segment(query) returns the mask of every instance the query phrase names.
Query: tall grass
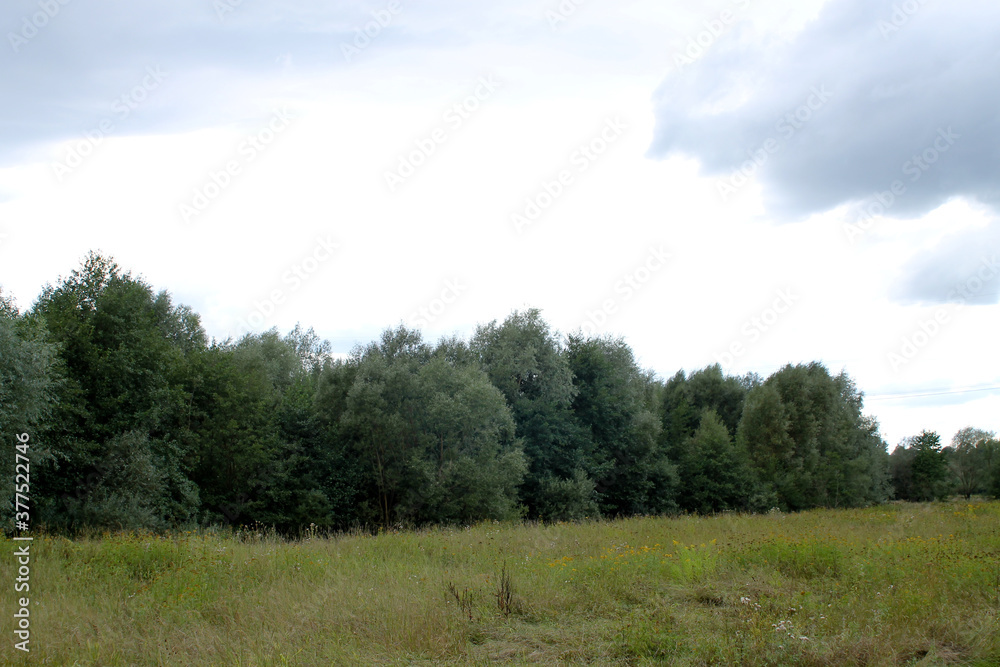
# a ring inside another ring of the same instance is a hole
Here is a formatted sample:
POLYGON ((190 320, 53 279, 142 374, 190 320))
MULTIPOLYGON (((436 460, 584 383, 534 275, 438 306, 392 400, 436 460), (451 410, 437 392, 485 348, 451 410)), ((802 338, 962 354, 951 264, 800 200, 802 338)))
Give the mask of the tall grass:
MULTIPOLYGON (((311 533, 288 543, 263 530, 228 533, 191 532, 165 536, 129 533, 74 539, 46 536, 34 540, 31 580, 31 655, 14 650, 12 613, 3 613, 0 658, 6 664, 94 665, 189 665, 564 664, 791 665, 1000 664, 1000 503, 895 504, 865 509, 748 516, 645 518, 577 524, 498 524, 324 537, 311 533)), ((0 558, 0 580, 9 587, 5 609, 13 610, 14 558, 0 558)), ((2 553, 11 554, 15 545, 6 539, 2 553)))

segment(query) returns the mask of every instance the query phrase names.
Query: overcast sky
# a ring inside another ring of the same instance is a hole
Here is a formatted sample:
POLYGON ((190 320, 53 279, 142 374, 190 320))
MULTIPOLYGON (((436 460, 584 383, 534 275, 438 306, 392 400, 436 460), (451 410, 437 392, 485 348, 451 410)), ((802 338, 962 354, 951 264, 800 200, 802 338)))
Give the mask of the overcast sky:
POLYGON ((43 286, 78 267, 87 250, 99 250, 199 312, 210 335, 221 339, 250 330, 312 326, 342 354, 400 322, 422 328, 429 341, 535 306, 556 330, 623 335, 645 365, 664 377, 719 362, 727 372, 769 374, 787 363, 822 362, 855 378, 889 445, 929 428, 948 440, 964 425, 1000 431, 1000 25, 1000 6, 969 0, 781 0, 683 1, 503 0, 482 6, 453 0, 329 3, 312 0, 179 0, 152 5, 121 0, 7 0, 0 11, 0 91, 0 288, 29 308, 43 286))

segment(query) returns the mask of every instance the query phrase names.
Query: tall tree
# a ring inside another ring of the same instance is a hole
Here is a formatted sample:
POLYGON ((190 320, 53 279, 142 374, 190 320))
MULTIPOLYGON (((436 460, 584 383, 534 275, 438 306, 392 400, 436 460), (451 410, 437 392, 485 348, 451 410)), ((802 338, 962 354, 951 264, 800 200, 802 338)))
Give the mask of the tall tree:
POLYGON ((987 491, 998 457, 993 446, 995 432, 970 427, 966 427, 958 431, 953 438, 951 445, 946 451, 950 469, 954 477, 956 491, 969 499, 974 494, 987 491))
POLYGON ((741 378, 725 375, 718 363, 685 376, 682 370, 667 381, 663 391, 661 412, 663 445, 672 457, 676 457, 678 449, 685 445, 700 424, 701 417, 706 410, 712 410, 719 416, 731 436, 735 436, 741 417, 748 387, 753 385, 754 378, 741 378))
POLYGON ((788 365, 769 377, 763 385, 752 390, 744 411, 740 437, 752 453, 763 478, 772 484, 781 506, 794 510, 818 506, 852 506, 880 502, 888 493, 885 445, 878 433, 877 423, 862 413, 863 397, 845 373, 832 378, 823 364, 814 363, 807 365, 788 365))
POLYGON ((698 428, 683 447, 678 463, 681 487, 679 495, 679 504, 685 510, 708 513, 724 510, 738 510, 761 509, 756 477, 748 454, 741 444, 734 442, 722 420, 713 410, 709 409, 703 415, 698 428))
POLYGON ((591 444, 593 473, 601 512, 606 515, 659 514, 676 508, 676 472, 659 441, 660 422, 656 413, 657 405, 653 378, 638 367, 631 349, 621 338, 590 338, 574 335, 568 338, 566 352, 577 392, 572 403, 573 412, 591 444))
POLYGON ((911 438, 907 444, 907 448, 914 451, 910 462, 913 500, 924 501, 945 497, 950 493, 951 487, 946 454, 942 451, 940 436, 935 432, 923 430, 918 436, 911 438))
POLYGON ((777 388, 774 384, 764 384, 748 392, 736 440, 746 448, 762 483, 775 493, 775 503, 781 502, 779 498, 786 498, 794 493, 797 477, 802 471, 802 462, 796 455, 795 443, 790 434, 791 420, 777 388))
MULTIPOLYGON (((52 457, 47 438, 39 436, 43 426, 51 417, 55 404, 60 375, 56 346, 47 342, 44 323, 21 315, 15 305, 0 292, 0 434, 11 439, 15 434, 28 433, 32 463, 37 467, 52 457)), ((1 488, 5 499, 0 509, 0 520, 8 527, 13 519, 15 482, 14 475, 4 475, 1 488)))
POLYGON ((148 284, 121 269, 113 260, 91 252, 81 267, 56 286, 46 286, 31 313, 45 322, 49 342, 57 346, 66 377, 59 390, 60 411, 48 424, 54 460, 35 490, 41 501, 39 509, 42 519, 56 525, 67 523, 154 527, 192 520, 198 504, 197 488, 189 481, 185 443, 174 428, 189 399, 185 391, 187 354, 205 341, 196 317, 189 310, 174 308, 167 293, 154 294, 148 284), (123 451, 120 456, 105 455, 116 448, 123 451))
POLYGON ((421 341, 419 332, 401 328, 385 331, 380 342, 356 351, 352 361, 357 368, 341 414, 342 433, 369 465, 377 490, 381 521, 388 524, 399 521, 418 523, 430 521, 452 522, 507 518, 518 516, 517 489, 522 480, 526 466, 511 414, 503 397, 479 366, 456 363, 436 354, 421 341))
POLYGON ((26 430, 33 430, 49 416, 54 403, 56 386, 58 382, 57 346, 46 342, 46 330, 42 321, 21 315, 13 302, 5 297, 0 290, 0 432, 9 434, 26 430))
POLYGON ((420 431, 420 448, 411 455, 408 491, 399 508, 400 515, 414 522, 432 521, 448 523, 469 522, 485 519, 511 519, 520 515, 517 492, 527 468, 520 442, 516 440, 514 421, 502 395, 477 366, 455 364, 436 356, 419 369, 417 380, 421 396, 415 425, 420 431))
POLYGON ((536 308, 523 312, 513 312, 501 325, 494 321, 477 329, 470 346, 492 383, 502 392, 514 416, 517 437, 523 441, 529 468, 521 494, 531 516, 552 519, 574 518, 595 513, 591 444, 576 422, 572 409, 572 402, 577 393, 568 361, 557 338, 536 308))

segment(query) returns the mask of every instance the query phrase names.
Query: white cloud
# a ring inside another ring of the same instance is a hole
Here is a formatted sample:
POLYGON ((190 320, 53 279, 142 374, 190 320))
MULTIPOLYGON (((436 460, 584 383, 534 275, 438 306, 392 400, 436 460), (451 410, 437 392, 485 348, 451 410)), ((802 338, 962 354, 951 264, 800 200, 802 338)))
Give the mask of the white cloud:
MULTIPOLYGON (((746 347, 726 370, 768 374, 788 362, 824 361, 834 373, 845 367, 867 394, 996 384, 996 308, 968 308, 901 370, 893 371, 886 357, 933 310, 890 301, 901 268, 907 281, 948 253, 945 230, 961 229, 970 240, 992 219, 983 209, 956 202, 911 220, 879 218, 855 244, 844 234, 844 190, 828 201, 839 205, 798 224, 774 225, 774 187, 781 172, 762 172, 723 202, 715 178, 699 174, 711 151, 741 153, 772 131, 777 112, 800 105, 814 78, 805 68, 782 85, 770 80, 769 96, 746 99, 715 138, 695 132, 694 158, 647 159, 661 112, 650 99, 680 48, 732 3, 586 5, 553 32, 537 2, 493 4, 487 12, 450 2, 410 7, 349 67, 338 50, 339 41, 379 3, 337 12, 301 2, 283 6, 245 4, 220 25, 212 14, 191 19, 161 7, 155 20, 137 23, 135 38, 64 70, 47 66, 77 52, 80 36, 60 46, 40 40, 7 82, 25 81, 45 64, 38 96, 22 87, 26 102, 5 112, 34 129, 23 138, 31 154, 6 152, 0 218, 0 284, 27 306, 45 282, 69 273, 89 249, 100 249, 199 311, 211 336, 227 337, 278 288, 284 297, 262 326, 314 326, 341 353, 432 305, 454 279, 464 288, 426 327, 427 337, 471 333, 475 324, 506 316, 512 308, 541 307, 553 327, 567 333, 582 325, 611 297, 615 305, 602 330, 624 335, 642 362, 665 376, 710 364, 735 341, 746 347), (119 63, 160 61, 171 73, 157 104, 137 111, 61 184, 53 177, 51 162, 87 129, 134 74, 119 63), (185 225, 177 209, 232 159, 242 160, 240 143, 267 126, 273 109, 287 103, 299 116, 234 177, 203 212, 185 225), (563 170, 572 170, 573 181, 523 234, 517 234, 509 218, 563 170), (448 136, 396 192, 389 192, 383 175, 439 127, 448 136), (629 126, 584 172, 573 163, 573 154, 618 116, 629 126), (504 84, 456 128, 443 115, 492 73, 504 84), (309 257, 324 234, 335 236, 341 248, 295 289, 283 276, 309 257), (794 306, 751 340, 742 329, 788 288, 797 296, 794 306), (627 298, 616 287, 662 245, 672 257, 627 298), (31 123, 36 105, 63 95, 68 117, 31 123), (198 28, 191 48, 164 36, 198 28), (280 19, 273 30, 262 19, 273 14, 280 19)), ((931 427, 947 438, 965 424, 1000 430, 992 397, 957 404, 932 398, 934 409, 900 400, 870 403, 890 442, 931 427)), ((787 53, 822 3, 751 5, 726 35, 744 43, 773 44, 766 54, 787 53)), ((695 67, 709 78, 679 89, 677 118, 699 132, 710 126, 689 115, 719 83, 710 66, 725 62, 721 40, 695 67)), ((797 146, 803 179, 813 173, 806 157, 836 173, 809 141, 797 146)), ((968 172, 941 170, 938 193, 960 192, 968 172)), ((102 34, 100 13, 80 25, 102 34)))

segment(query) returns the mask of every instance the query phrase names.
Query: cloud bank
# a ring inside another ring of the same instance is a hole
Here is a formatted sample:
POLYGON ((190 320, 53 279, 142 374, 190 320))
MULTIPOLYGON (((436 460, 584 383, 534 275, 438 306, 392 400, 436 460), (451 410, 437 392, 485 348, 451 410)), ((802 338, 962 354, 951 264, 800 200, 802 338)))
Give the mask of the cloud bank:
POLYGON ((665 79, 654 97, 657 125, 649 156, 663 158, 677 153, 698 158, 705 174, 719 177, 721 183, 738 187, 740 176, 730 179, 739 168, 759 179, 768 213, 777 220, 797 220, 847 204, 875 201, 875 194, 894 193, 884 214, 898 218, 917 217, 958 196, 974 199, 997 210, 1000 205, 1000 44, 995 27, 1000 23, 1000 6, 965 0, 944 4, 921 0, 831 0, 811 23, 789 43, 771 43, 736 27, 709 44, 665 79))

